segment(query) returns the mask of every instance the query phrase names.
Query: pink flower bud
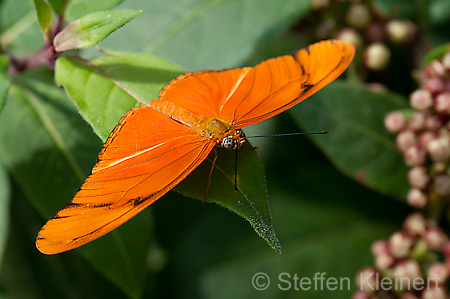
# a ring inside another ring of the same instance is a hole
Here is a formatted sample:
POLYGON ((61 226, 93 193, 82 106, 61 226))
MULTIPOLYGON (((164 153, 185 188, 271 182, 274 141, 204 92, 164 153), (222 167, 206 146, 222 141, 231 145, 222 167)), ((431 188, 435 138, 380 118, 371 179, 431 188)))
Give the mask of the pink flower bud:
POLYGON ((435 77, 443 77, 445 73, 445 68, 440 61, 436 60, 433 60, 426 66, 423 72, 423 77, 427 79, 435 77))
POLYGON ((417 295, 412 291, 409 291, 405 292, 401 294, 400 295, 400 299, 418 299, 417 295))
POLYGON ((430 284, 430 288, 425 288, 423 292, 422 293, 421 299, 444 299, 448 298, 443 287, 436 287, 434 283, 431 282, 430 284))
POLYGON ((417 188, 421 189, 425 188, 429 180, 429 176, 426 168, 417 166, 412 168, 408 171, 408 180, 411 186, 417 188))
POLYGON ((412 130, 415 131, 423 130, 424 129, 425 119, 425 113, 420 111, 415 111, 409 118, 407 123, 407 127, 412 130))
POLYGON ((427 149, 429 153, 432 160, 436 162, 440 162, 445 161, 450 158, 450 140, 446 137, 443 136, 433 140, 429 141, 427 145, 427 149))
POLYGON ((424 236, 424 240, 430 250, 434 250, 438 251, 442 250, 442 249, 444 245, 447 241, 447 237, 444 232, 440 228, 436 227, 432 228, 429 228, 426 232, 424 236))
POLYGON ((438 138, 438 134, 436 132, 432 131, 426 131, 419 135, 419 145, 423 148, 428 148, 428 144, 433 140, 438 138))
POLYGON ((448 278, 449 274, 449 273, 445 265, 436 262, 432 264, 428 270, 428 277, 432 279, 435 285, 436 283, 440 284, 444 284, 448 278))
POLYGON ((417 261, 410 259, 408 260, 404 260, 399 262, 395 267, 394 272, 396 275, 396 277, 401 285, 402 289, 407 290, 408 284, 408 282, 412 282, 416 277, 420 277, 422 273, 421 274, 421 270, 420 266, 417 261))
POLYGON ((344 28, 337 34, 336 38, 340 40, 348 42, 354 45, 356 47, 355 48, 359 49, 363 47, 363 40, 359 32, 352 28, 344 28))
POLYGON ((359 290, 360 291, 357 291, 353 294, 352 299, 372 299, 372 297, 368 294, 363 291, 359 290))
POLYGON ((431 94, 428 90, 424 89, 419 89, 410 94, 409 100, 410 98, 410 104, 414 109, 422 111, 431 108, 433 105, 433 99, 431 94))
POLYGON ((442 57, 441 62, 442 60, 442 64, 446 70, 450 70, 450 52, 448 52, 442 57))
POLYGON ((424 149, 417 145, 415 145, 410 147, 404 151, 404 160, 406 165, 409 166, 421 166, 425 163, 426 159, 426 153, 424 149))
POLYGON ((412 249, 414 243, 414 239, 411 235, 407 233, 402 231, 398 231, 391 235, 388 242, 389 242, 389 250, 394 257, 397 258, 403 258, 408 257, 412 249))
MULTIPOLYGON (((443 244, 442 253, 448 258, 450 258, 450 241, 446 241, 444 245, 443 244)), ((450 271, 450 267, 448 270, 450 271)))
POLYGON ((407 197, 407 201, 411 206, 419 208, 422 208, 426 206, 428 202, 428 198, 426 194, 419 189, 415 188, 411 188, 408 192, 407 197))
POLYGON ((366 267, 358 271, 358 273, 356 277, 356 284, 358 289, 363 291, 367 294, 371 294, 375 291, 379 273, 374 268, 370 267, 366 267))
POLYGON ((395 258, 390 254, 389 253, 386 253, 378 255, 375 258, 375 264, 376 268, 380 270, 380 271, 384 271, 388 269, 393 266, 395 262, 395 258))
POLYGON ((388 66, 390 59, 390 55, 391 55, 390 51, 384 44, 379 42, 375 42, 366 47, 364 54, 364 60, 366 67, 372 70, 379 71, 384 69, 388 66))
POLYGON ((421 89, 425 89, 429 91, 433 96, 438 94, 445 90, 445 84, 443 80, 437 77, 431 77, 431 78, 424 80, 422 84, 421 89))
POLYGON ((392 20, 386 24, 386 31, 389 38, 392 42, 400 44, 401 43, 406 43, 411 41, 416 31, 415 25, 410 21, 406 20, 392 20))
POLYGON ((387 130, 391 133, 396 133, 403 129, 404 128, 406 124, 406 120, 402 112, 398 111, 393 111, 395 112, 391 112, 385 117, 384 124, 387 130))
POLYGON ((371 247, 371 251, 373 256, 377 256, 377 255, 389 253, 389 246, 387 241, 380 239, 382 240, 378 240, 372 243, 371 247))
POLYGON ((372 23, 365 29, 364 33, 365 32, 364 36, 366 37, 369 42, 380 42, 384 40, 385 36, 385 34, 383 26, 379 23, 372 23))
POLYGON ((409 130, 405 130, 401 132, 396 136, 396 144, 398 149, 403 152, 412 146, 417 142, 416 137, 413 131, 409 130))
POLYGON ((355 3, 353 3, 349 8, 346 15, 346 20, 349 25, 359 29, 366 28, 364 27, 368 26, 371 21, 371 15, 369 10, 367 6, 363 4, 355 3))
POLYGON ((436 193, 441 196, 450 195, 450 178, 449 176, 445 174, 442 174, 435 177, 433 186, 436 193))
POLYGON ((435 114, 430 114, 425 117, 425 120, 424 124, 425 128, 429 130, 436 131, 442 128, 444 124, 439 116, 435 114))
POLYGON ((450 115, 450 92, 445 92, 438 95, 437 96, 435 100, 435 109, 438 113, 446 115, 450 115))
POLYGON ((427 221, 424 216, 420 213, 413 213, 406 218, 403 223, 403 229, 410 234, 414 236, 419 236, 424 235, 427 229, 427 221))

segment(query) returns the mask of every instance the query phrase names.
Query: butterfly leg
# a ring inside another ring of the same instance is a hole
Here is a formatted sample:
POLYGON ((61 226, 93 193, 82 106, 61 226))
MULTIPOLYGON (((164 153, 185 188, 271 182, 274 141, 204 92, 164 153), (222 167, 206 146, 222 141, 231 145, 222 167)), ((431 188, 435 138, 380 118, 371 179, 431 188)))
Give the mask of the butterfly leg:
POLYGON ((214 147, 214 150, 215 156, 212 162, 212 166, 210 172, 208 180, 207 187, 204 200, 202 201, 205 202, 206 202, 208 194, 211 181, 211 179, 214 167, 215 167, 215 164, 218 158, 218 152, 217 147, 214 147))

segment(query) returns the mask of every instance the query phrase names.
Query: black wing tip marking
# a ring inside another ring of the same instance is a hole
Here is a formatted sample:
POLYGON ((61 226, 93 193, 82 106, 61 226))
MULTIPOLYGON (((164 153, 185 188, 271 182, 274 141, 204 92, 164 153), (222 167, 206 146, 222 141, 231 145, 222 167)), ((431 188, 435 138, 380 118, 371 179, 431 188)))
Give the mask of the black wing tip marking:
POLYGON ((137 197, 129 200, 129 202, 133 204, 135 207, 138 206, 143 203, 155 195, 153 194, 150 195, 142 197, 137 197))

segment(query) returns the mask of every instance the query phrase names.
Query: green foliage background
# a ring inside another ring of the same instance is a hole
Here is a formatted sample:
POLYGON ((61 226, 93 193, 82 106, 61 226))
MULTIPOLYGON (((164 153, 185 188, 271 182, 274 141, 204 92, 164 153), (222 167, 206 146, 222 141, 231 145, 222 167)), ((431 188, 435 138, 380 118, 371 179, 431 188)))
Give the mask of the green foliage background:
MULTIPOLYGON (((282 254, 277 254, 257 236, 247 222, 217 205, 203 203, 171 191, 145 211, 109 235, 79 249, 55 256, 43 256, 34 246, 35 238, 44 221, 70 200, 92 168, 102 142, 83 119, 62 88, 55 86, 53 72, 46 68, 35 69, 9 78, 5 76, 7 59, 0 57, 0 173, 0 294, 6 298, 68 298, 91 297, 101 298, 144 297, 184 298, 349 298, 354 290, 332 291, 281 291, 277 286, 279 274, 283 272, 313 279, 315 273, 326 272, 326 277, 353 277, 359 268, 372 262, 370 244, 376 239, 385 237, 398 228, 410 209, 404 202, 407 188, 406 171, 392 137, 383 130, 383 119, 386 113, 405 106, 407 94, 373 93, 364 87, 346 82, 335 82, 303 103, 272 119, 246 129, 247 136, 289 132, 331 130, 328 136, 269 138, 252 140, 264 165, 272 222, 282 246, 282 254), (267 273, 273 282, 264 292, 252 288, 252 276, 259 272, 267 273)), ((143 10, 142 14, 99 44, 105 49, 154 55, 166 59, 171 63, 157 61, 165 72, 134 74, 139 80, 149 80, 152 95, 182 70, 218 69, 252 65, 264 59, 299 49, 315 41, 311 34, 290 30, 294 24, 311 13, 308 0, 178 0, 174 1, 158 0, 99 1, 75 0, 68 5, 67 18, 73 20, 95 11, 118 8, 143 10)), ((32 0, 0 0, 0 42, 8 50, 21 58, 39 50, 43 43, 32 0)), ((426 37, 432 46, 449 41, 448 31, 450 8, 445 0, 419 1, 414 5, 405 0, 376 0, 391 17, 408 17, 418 23, 423 22, 419 14, 420 4, 430 9, 426 37)), ((84 57, 93 57, 100 54, 92 49, 82 51, 84 57)), ((64 1, 49 1, 55 11, 62 8, 64 1)), ((115 122, 122 114, 115 116, 105 112, 106 122, 115 122)), ((136 103, 131 103, 120 109, 128 109, 136 103)), ((108 64, 99 57, 96 62, 108 64)), ((68 89, 71 98, 77 97, 68 89)))

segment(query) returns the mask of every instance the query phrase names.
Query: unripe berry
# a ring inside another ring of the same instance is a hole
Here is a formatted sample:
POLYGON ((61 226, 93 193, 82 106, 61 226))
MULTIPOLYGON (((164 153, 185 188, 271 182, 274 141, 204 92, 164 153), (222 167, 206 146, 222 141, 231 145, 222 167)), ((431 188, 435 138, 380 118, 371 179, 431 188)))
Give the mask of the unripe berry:
POLYGON ((425 234, 427 227, 427 221, 424 216, 420 213, 415 213, 408 216, 403 223, 403 229, 407 232, 414 236, 420 236, 425 234))
POLYGON ((384 240, 376 240, 378 241, 373 242, 371 246, 371 250, 372 254, 374 257, 378 255, 389 253, 389 246, 388 241, 384 240))
POLYGON ((366 27, 371 21, 371 17, 370 12, 367 6, 363 4, 353 3, 349 8, 346 15, 346 20, 348 24, 356 28, 361 29, 366 27))
POLYGON ((358 273, 356 277, 356 284, 358 289, 363 291, 367 294, 369 294, 373 293, 376 288, 378 272, 374 268, 370 267, 366 267, 358 271, 358 273))
POLYGON ((444 91, 445 87, 445 84, 443 80, 437 77, 431 77, 433 78, 426 79, 422 84, 421 89, 425 89, 429 91, 433 96, 438 94, 444 91))
POLYGON ((405 260, 401 261, 395 266, 394 273, 396 273, 396 277, 400 283, 402 288, 402 289, 406 290, 408 286, 408 282, 409 282, 413 281, 416 277, 420 277, 422 273, 421 274, 421 270, 420 266, 417 261, 410 259, 409 260, 405 260))
POLYGON ((389 22, 388 22, 386 26, 386 31, 389 38, 392 42, 400 44, 401 43, 406 43, 412 40, 416 30, 415 25, 411 22, 407 20, 393 20, 389 22))
POLYGON ((428 270, 428 277, 432 279, 433 283, 437 282, 439 284, 444 284, 447 279, 448 279, 449 273, 445 265, 438 263, 433 263, 428 270))
POLYGON ((408 120, 407 125, 408 128, 414 131, 418 131, 423 129, 424 128, 425 120, 425 113, 420 111, 414 111, 416 112, 412 113, 408 120))
POLYGON ((441 175, 436 176, 434 180, 434 184, 433 184, 435 192, 439 195, 443 196, 450 195, 450 178, 449 176, 445 174, 441 174, 441 175))
POLYGON ((395 262, 395 258, 390 254, 389 253, 386 253, 378 255, 375 258, 375 265, 380 271, 384 271, 388 269, 393 266, 395 262))
POLYGON ((401 132, 396 136, 396 144, 398 149, 403 152, 412 146, 417 142, 416 137, 413 131, 409 130, 405 130, 401 132))
POLYGON ((424 89, 418 89, 411 94, 409 98, 410 100, 410 104, 414 109, 422 111, 431 108, 433 105, 433 99, 431 94, 428 90, 424 89))
POLYGON ((450 140, 446 137, 439 137, 439 138, 431 140, 427 145, 427 149, 429 153, 432 160, 436 162, 442 162, 448 160, 450 157, 450 140))
POLYGON ((424 124, 425 128, 429 130, 436 131, 442 128, 444 124, 443 124, 441 119, 438 115, 434 114, 430 114, 425 117, 425 119, 424 124))
POLYGON ((389 49, 382 43, 376 42, 371 44, 365 49, 364 56, 364 60, 366 67, 372 70, 379 71, 384 69, 388 66, 391 54, 389 49))
POLYGON ((427 171, 425 167, 417 167, 419 166, 411 168, 408 172, 408 180, 411 186, 417 188, 421 189, 425 188, 429 180, 429 176, 427 171))
POLYGON ((431 282, 430 285, 431 285, 430 288, 425 288, 422 294, 421 298, 424 299, 444 299, 448 298, 445 292, 443 287, 436 287, 434 283, 431 282))
POLYGON ((425 207, 428 202, 428 198, 426 194, 419 189, 415 188, 412 188, 408 191, 407 196, 407 201, 410 205, 418 208, 422 208, 425 207))
POLYGON ((426 161, 426 154, 425 150, 417 145, 413 145, 404 151, 404 160, 406 165, 409 166, 422 166, 426 161))
POLYGON ((438 60, 434 60, 427 64, 427 65, 423 71, 423 76, 426 80, 427 79, 435 77, 441 77, 445 75, 445 68, 443 64, 439 61, 438 60))
POLYGON ((447 52, 442 58, 442 64, 446 70, 450 70, 450 52, 447 52))
POLYGON ((428 148, 428 144, 433 140, 438 138, 438 134, 436 132, 432 131, 426 131, 421 134, 420 135, 418 139, 419 139, 419 145, 423 148, 428 148))
POLYGON ((403 129, 404 128, 406 124, 406 120, 403 113, 400 111, 395 111, 390 113, 385 117, 384 124, 387 130, 391 133, 396 133, 403 129))
POLYGON ((360 34, 355 29, 351 28, 344 28, 337 34, 336 38, 343 41, 350 43, 354 45, 356 49, 359 49, 363 47, 363 40, 360 34))
POLYGON ((389 239, 389 250, 394 257, 397 258, 403 258, 408 257, 412 249, 414 243, 414 239, 411 235, 407 233, 402 231, 398 231, 391 235, 389 239))
POLYGON ((436 96, 435 103, 435 109, 438 113, 446 115, 450 115, 450 92, 445 92, 436 96))
POLYGON ((443 246, 444 246, 448 239, 444 232, 440 228, 436 227, 432 228, 429 228, 426 232, 424 236, 424 240, 430 250, 434 250, 438 251, 442 250, 443 246))
POLYGON ((365 29, 365 33, 364 35, 370 43, 371 42, 380 42, 384 40, 385 34, 383 26, 379 23, 372 23, 365 29))

